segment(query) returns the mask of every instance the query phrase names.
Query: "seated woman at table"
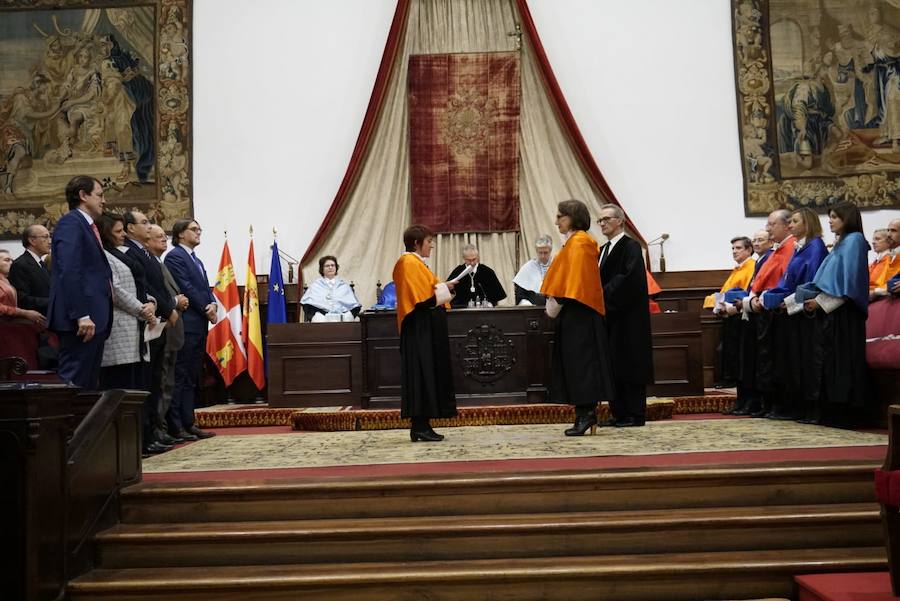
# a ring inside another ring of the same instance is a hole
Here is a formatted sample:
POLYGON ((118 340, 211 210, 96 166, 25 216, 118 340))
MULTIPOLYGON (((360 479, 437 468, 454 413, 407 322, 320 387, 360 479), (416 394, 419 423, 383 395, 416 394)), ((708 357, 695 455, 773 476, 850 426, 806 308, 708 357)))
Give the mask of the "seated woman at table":
POLYGON ((337 277, 339 266, 336 257, 329 255, 319 258, 319 272, 321 276, 310 284, 301 299, 305 321, 349 321, 354 319, 361 310, 361 306, 351 286, 341 278, 337 277), (327 315, 332 319, 326 319, 327 315))

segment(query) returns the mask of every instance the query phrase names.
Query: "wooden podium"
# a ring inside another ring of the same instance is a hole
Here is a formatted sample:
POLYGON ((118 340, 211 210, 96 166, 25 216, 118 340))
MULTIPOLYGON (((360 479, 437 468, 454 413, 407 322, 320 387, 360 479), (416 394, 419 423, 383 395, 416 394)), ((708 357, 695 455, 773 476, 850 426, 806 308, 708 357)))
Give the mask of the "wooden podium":
MULTIPOLYGON (((304 323, 270 324, 267 334, 270 370, 269 381, 269 406, 274 407, 308 407, 350 405, 363 408, 395 408, 399 406, 400 386, 399 340, 395 312, 363 312, 358 323, 304 323)), ((453 380, 458 404, 464 406, 545 403, 550 374, 553 332, 553 324, 540 307, 497 307, 486 309, 459 309, 448 312, 453 380)), ((699 313, 682 312, 651 315, 656 382, 648 387, 648 396, 703 395, 702 345, 699 313)))

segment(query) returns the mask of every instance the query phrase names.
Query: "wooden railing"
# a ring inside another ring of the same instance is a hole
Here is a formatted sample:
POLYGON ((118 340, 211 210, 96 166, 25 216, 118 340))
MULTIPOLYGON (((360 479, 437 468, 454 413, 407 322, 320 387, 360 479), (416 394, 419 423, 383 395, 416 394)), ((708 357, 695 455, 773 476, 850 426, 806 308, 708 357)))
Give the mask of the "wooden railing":
POLYGON ((0 564, 0 597, 30 601, 62 599, 67 581, 91 568, 93 561, 92 540, 97 531, 119 521, 118 497, 120 489, 141 479, 141 408, 145 392, 109 391, 105 393, 80 393, 78 389, 66 385, 18 383, 0 383, 0 488, 0 540, 4 541, 8 559, 0 564))

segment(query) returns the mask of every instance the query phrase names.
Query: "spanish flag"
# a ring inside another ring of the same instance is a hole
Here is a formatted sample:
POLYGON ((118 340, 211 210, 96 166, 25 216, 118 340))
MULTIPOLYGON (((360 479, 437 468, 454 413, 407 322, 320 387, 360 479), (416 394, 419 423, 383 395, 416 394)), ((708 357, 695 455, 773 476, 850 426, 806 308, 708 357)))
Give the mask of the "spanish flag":
POLYGON ((247 352, 247 369, 248 373, 258 389, 262 390, 265 385, 265 370, 263 356, 263 351, 257 281, 255 269, 255 259, 253 241, 252 238, 250 242, 243 308, 244 312, 244 318, 242 332, 242 340, 247 352))
POLYGON ((218 367, 226 386, 230 385, 236 376, 246 369, 246 355, 241 338, 241 330, 242 324, 240 299, 227 240, 224 244, 213 292, 217 302, 217 321, 209 333, 206 345, 207 353, 218 367))

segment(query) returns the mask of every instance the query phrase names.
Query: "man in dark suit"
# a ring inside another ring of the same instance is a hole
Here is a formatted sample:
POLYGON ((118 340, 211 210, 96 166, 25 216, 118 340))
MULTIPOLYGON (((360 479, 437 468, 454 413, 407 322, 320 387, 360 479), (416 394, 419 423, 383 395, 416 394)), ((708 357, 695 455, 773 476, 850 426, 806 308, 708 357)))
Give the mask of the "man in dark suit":
MULTIPOLYGON (((156 315, 162 321, 167 321, 170 325, 178 319, 174 297, 167 292, 159 261, 151 256, 147 247, 151 225, 147 217, 141 211, 125 211, 123 215, 126 233, 125 245, 127 249, 126 254, 133 258, 143 266, 144 280, 138 286, 143 286, 147 294, 156 299, 156 315)), ((158 405, 162 380, 162 363, 166 345, 166 331, 162 335, 149 343, 150 357, 150 395, 145 399, 143 419, 144 433, 144 446, 152 452, 161 445, 171 445, 181 441, 164 433, 160 436, 156 431, 158 405)))
POLYGON ((51 254, 53 262, 48 310, 48 328, 58 334, 60 342, 58 375, 61 379, 86 389, 97 388, 104 343, 109 334, 112 321, 111 270, 101 244, 99 232, 94 221, 102 215, 105 204, 103 187, 99 181, 89 176, 76 176, 66 186, 65 194, 70 211, 60 219, 54 230, 51 254))
POLYGON ((173 248, 166 256, 164 262, 182 292, 188 299, 188 307, 182 315, 184 326, 184 343, 178 353, 175 368, 175 385, 167 417, 171 436, 188 440, 210 437, 214 434, 202 430, 194 424, 194 399, 200 376, 209 324, 217 321, 217 305, 209 287, 209 280, 202 263, 193 251, 200 242, 202 230, 195 220, 182 219, 173 224, 172 235, 173 248))
POLYGON ((37 310, 46 316, 49 304, 50 288, 50 273, 42 258, 51 251, 51 236, 47 228, 41 225, 30 225, 23 231, 22 242, 25 252, 13 261, 9 276, 10 282, 17 291, 19 308, 37 310))
POLYGON ((646 385, 653 382, 652 348, 646 272, 641 245, 625 234, 625 214, 618 205, 607 204, 601 207, 598 222, 608 241, 601 249, 600 266, 615 387, 615 398, 609 403, 612 417, 607 424, 619 427, 643 426, 645 422, 646 404, 646 385))
POLYGON ((157 437, 165 442, 168 438, 178 441, 168 433, 169 424, 166 418, 171 402, 175 379, 175 366, 178 352, 184 344, 184 326, 181 314, 187 309, 189 302, 187 297, 181 293, 177 283, 168 269, 162 261, 162 257, 168 247, 168 241, 164 230, 159 225, 150 225, 147 247, 154 260, 159 264, 168 297, 172 298, 176 305, 176 319, 167 325, 165 333, 165 343, 159 379, 159 392, 158 403, 156 412, 157 422, 155 426, 157 437))

